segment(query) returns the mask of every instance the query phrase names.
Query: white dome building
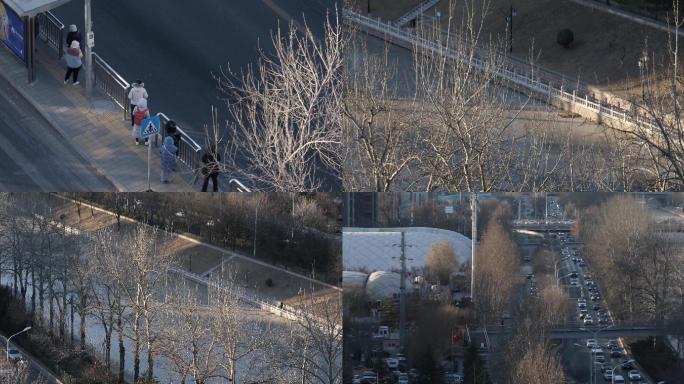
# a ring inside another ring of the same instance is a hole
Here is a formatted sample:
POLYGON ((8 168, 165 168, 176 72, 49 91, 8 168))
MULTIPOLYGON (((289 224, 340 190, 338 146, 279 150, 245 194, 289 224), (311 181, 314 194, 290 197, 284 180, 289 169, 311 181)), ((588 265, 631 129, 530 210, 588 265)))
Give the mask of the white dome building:
MULTIPOLYGON (((388 299, 398 299, 400 291, 400 282, 401 278, 399 273, 382 271, 378 271, 370 274, 366 286, 366 290, 367 296, 370 301, 380 301, 388 299)), ((406 292, 409 293, 413 290, 411 282, 407 277, 406 282, 406 292)))
POLYGON ((471 239, 457 232, 442 229, 419 227, 409 227, 405 228, 343 228, 343 269, 347 271, 357 270, 378 271, 398 271, 401 266, 399 257, 401 252, 400 246, 401 240, 401 233, 404 232, 407 269, 423 269, 429 249, 438 242, 446 242, 451 245, 456 255, 457 264, 461 265, 470 261, 471 255, 471 239))
POLYGON ((366 288, 366 283, 369 277, 370 276, 366 273, 355 271, 343 271, 343 275, 342 286, 344 290, 358 291, 362 291, 366 288))

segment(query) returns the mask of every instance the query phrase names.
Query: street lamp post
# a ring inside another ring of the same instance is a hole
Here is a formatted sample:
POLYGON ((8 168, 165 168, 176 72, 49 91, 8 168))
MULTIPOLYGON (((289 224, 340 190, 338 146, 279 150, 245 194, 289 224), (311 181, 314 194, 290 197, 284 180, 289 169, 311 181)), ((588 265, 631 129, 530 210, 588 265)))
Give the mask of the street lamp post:
POLYGON ((28 326, 21 331, 14 334, 7 338, 6 343, 6 358, 9 362, 9 346, 11 338, 20 334, 29 331, 32 327, 30 326, 28 326))
POLYGON ((509 52, 513 52, 513 17, 517 15, 517 11, 513 6, 511 2, 510 7, 509 14, 506 18, 507 24, 508 24, 509 36, 509 52))
POLYGON ((623 362, 620 363, 616 365, 612 368, 612 372, 611 383, 613 384, 616 382, 614 381, 615 375, 615 370, 618 366, 622 366, 626 364, 631 363, 635 360, 631 359, 630 360, 623 362))
MULTIPOLYGON (((594 374, 594 358, 593 347, 592 350, 590 354, 590 383, 595 384, 596 378, 594 374)), ((615 325, 610 325, 605 327, 597 329, 598 330, 593 331, 593 338, 598 344, 598 333, 614 326, 615 325)), ((580 328, 580 330, 589 330, 585 328, 584 328, 580 328)))

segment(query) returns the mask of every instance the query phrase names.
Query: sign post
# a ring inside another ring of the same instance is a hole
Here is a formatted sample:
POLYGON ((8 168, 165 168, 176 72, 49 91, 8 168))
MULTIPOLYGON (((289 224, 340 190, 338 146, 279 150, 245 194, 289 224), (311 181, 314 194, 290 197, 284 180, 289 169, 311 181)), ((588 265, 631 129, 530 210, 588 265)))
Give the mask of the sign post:
MULTIPOLYGON (((159 134, 160 130, 160 118, 158 114, 142 121, 140 127, 141 130, 140 135, 143 139, 147 139, 149 137, 153 135, 159 134)), ((150 140, 146 140, 148 141, 148 168, 147 170, 148 188, 147 192, 152 191, 151 186, 151 145, 150 140)))

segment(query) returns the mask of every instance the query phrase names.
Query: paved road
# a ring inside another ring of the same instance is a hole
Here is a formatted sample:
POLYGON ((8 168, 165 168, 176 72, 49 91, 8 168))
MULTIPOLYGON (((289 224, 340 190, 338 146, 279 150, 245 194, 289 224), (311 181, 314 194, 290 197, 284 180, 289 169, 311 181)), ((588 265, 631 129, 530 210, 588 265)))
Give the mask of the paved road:
MULTIPOLYGON (((27 377, 26 383, 33 383, 41 377, 47 379, 48 384, 61 384, 61 382, 40 362, 33 357, 29 355, 21 348, 14 344, 16 337, 11 340, 10 348, 14 348, 20 351, 29 364, 29 373, 27 377)), ((4 335, 0 335, 0 342, 2 346, 0 349, 1 354, 0 358, 5 358, 6 350, 5 351, 6 339, 4 335)))
MULTIPOLYGON (((205 125, 211 122, 210 105, 222 105, 213 75, 219 72, 222 66, 238 72, 249 64, 256 62, 259 46, 268 52, 271 48, 270 32, 280 25, 287 26, 291 18, 300 23, 304 16, 312 29, 320 32, 327 9, 332 7, 335 0, 199 0, 195 1, 135 0, 97 1, 93 2, 93 17, 96 45, 94 50, 130 81, 140 78, 144 81, 150 94, 150 106, 153 111, 162 111, 179 122, 184 130, 192 132, 195 138, 201 138, 205 125)), ((77 24, 83 30, 83 0, 75 0, 53 11, 66 25, 77 24)))
POLYGON ((0 165, 0 191, 111 191, 116 189, 107 179, 102 176, 46 121, 42 117, 13 87, 0 77, 0 165))

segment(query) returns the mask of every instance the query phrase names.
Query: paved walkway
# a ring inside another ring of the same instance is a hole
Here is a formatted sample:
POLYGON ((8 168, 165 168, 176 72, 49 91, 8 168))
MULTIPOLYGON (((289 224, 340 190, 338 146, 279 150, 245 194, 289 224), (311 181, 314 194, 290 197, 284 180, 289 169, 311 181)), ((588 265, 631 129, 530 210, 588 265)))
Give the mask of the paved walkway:
MULTIPOLYGON (((83 86, 63 85, 64 65, 58 59, 55 52, 39 42, 36 57, 36 82, 27 84, 27 73, 23 64, 4 46, 0 46, 0 75, 6 78, 15 89, 40 111, 44 116, 67 141, 120 191, 144 191, 148 189, 147 180, 147 147, 135 145, 130 133, 130 123, 123 120, 123 111, 114 105, 99 91, 95 92, 94 103, 88 103, 83 86)), ((160 165, 158 147, 152 147, 151 189, 160 192, 198 190, 202 185, 192 183, 193 176, 191 171, 179 163, 178 170, 172 184, 163 184, 160 180, 160 165)))

